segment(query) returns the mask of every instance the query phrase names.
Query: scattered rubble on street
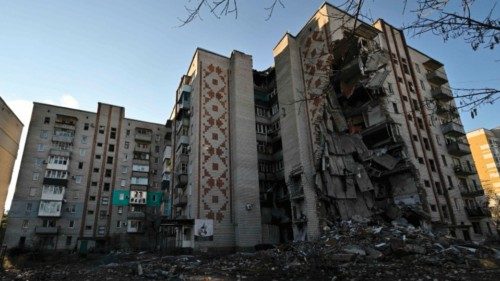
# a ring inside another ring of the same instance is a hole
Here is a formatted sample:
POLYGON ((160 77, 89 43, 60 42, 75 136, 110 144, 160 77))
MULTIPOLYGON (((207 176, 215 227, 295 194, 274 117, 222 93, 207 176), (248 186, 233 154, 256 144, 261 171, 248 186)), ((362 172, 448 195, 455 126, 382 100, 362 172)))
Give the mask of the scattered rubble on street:
POLYGON ((477 243, 460 241, 447 236, 439 235, 414 227, 404 219, 395 220, 390 224, 378 223, 367 220, 359 219, 339 222, 330 227, 325 227, 323 236, 317 241, 299 242, 279 245, 270 249, 249 253, 240 252, 228 255, 210 256, 205 254, 193 255, 167 256, 147 252, 133 253, 114 252, 96 257, 83 258, 73 255, 50 262, 33 262, 22 269, 20 265, 13 265, 2 273, 1 280, 159 280, 298 280, 444 280, 497 280, 500 275, 500 251, 491 243, 477 243))

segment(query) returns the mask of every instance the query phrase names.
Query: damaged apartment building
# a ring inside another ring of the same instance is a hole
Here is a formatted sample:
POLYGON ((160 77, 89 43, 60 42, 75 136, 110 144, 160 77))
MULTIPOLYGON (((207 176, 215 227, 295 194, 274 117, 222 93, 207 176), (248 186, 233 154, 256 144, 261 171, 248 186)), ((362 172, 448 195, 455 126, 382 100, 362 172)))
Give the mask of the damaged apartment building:
POLYGON ((169 245, 200 250, 214 248, 247 248, 253 245, 313 239, 336 220, 376 216, 390 220, 403 217, 414 225, 448 233, 461 239, 474 240, 495 234, 488 212, 475 212, 483 209, 484 199, 474 171, 469 149, 442 63, 407 45, 402 31, 379 19, 372 26, 356 19, 326 2, 312 17, 297 35, 285 34, 273 50, 276 65, 264 71, 253 71, 251 56, 235 51, 228 57, 197 48, 187 73, 181 80, 174 109, 170 119, 172 146, 167 148, 165 187, 170 195, 171 214, 161 225, 174 241, 169 245))
POLYGON ((79 243, 80 247, 120 241, 120 247, 138 247, 203 251, 214 250, 252 249, 259 244, 273 244, 318 238, 324 230, 339 220, 377 217, 389 221, 403 217, 413 225, 447 233, 461 239, 478 240, 496 234, 489 214, 483 207, 485 201, 470 155, 470 151, 444 70, 443 64, 406 44, 403 32, 380 19, 371 25, 355 19, 326 2, 311 18, 297 35, 286 33, 273 50, 275 65, 263 71, 254 70, 251 56, 238 51, 225 56, 199 48, 195 52, 186 73, 180 80, 175 96, 175 104, 165 125, 160 125, 124 119, 113 106, 102 105, 96 114, 36 104, 20 175, 7 230, 7 242, 10 247, 23 243, 34 234, 61 248, 79 243), (48 145, 47 132, 54 130, 54 138, 72 139, 69 143, 50 151, 39 144, 48 145), (105 138, 100 132, 101 125, 105 131, 115 128, 117 139, 105 138), (98 152, 115 143, 115 147, 96 159, 98 152), (82 124, 95 124, 86 135, 81 129, 82 124), (133 159, 118 159, 122 151, 133 159), (58 171, 68 166, 70 173, 58 171), (57 120, 70 117, 70 123, 57 120), (65 133, 56 133, 62 125, 65 133))

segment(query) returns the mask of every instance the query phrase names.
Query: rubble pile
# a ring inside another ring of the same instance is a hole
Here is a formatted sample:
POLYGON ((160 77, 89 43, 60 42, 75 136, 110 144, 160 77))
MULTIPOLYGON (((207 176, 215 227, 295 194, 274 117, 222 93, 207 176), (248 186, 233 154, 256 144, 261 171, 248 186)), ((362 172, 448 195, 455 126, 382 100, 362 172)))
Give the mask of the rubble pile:
POLYGON ((491 245, 484 245, 456 240, 450 237, 437 235, 413 226, 401 217, 390 224, 378 223, 362 219, 338 222, 331 227, 325 227, 323 236, 317 241, 298 242, 280 245, 273 248, 252 253, 241 253, 219 256, 200 255, 162 256, 152 253, 112 253, 96 261, 79 262, 72 265, 64 263, 29 268, 21 270, 7 269, 1 280, 163 280, 289 280, 293 279, 328 280, 496 280, 500 274, 500 252, 491 245))

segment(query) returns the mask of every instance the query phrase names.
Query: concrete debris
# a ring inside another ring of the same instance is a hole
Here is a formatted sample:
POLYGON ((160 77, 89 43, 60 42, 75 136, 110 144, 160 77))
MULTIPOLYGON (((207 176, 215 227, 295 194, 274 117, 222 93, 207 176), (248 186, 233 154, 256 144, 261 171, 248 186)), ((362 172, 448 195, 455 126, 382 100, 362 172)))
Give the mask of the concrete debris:
MULTIPOLYGON (((153 253, 144 253, 140 255, 132 253, 112 253, 106 256, 81 258, 70 255, 62 264, 59 256, 52 261, 33 261, 22 269, 7 268, 0 280, 173 280, 359 280, 496 280, 500 273, 498 250, 486 244, 476 244, 433 233, 400 220, 395 220, 390 224, 358 217, 354 220, 342 221, 331 224, 317 241, 299 242, 278 245, 274 248, 250 253, 238 253, 227 255, 205 255, 161 256, 153 253)), ((9 260, 16 265, 12 256, 9 260)))

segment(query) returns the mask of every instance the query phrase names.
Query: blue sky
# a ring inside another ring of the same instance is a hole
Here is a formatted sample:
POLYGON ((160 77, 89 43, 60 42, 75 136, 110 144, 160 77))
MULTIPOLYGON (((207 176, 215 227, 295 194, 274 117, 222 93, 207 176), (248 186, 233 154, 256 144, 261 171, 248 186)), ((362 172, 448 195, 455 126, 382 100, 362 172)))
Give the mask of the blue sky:
MULTIPOLYGON (((239 1, 239 19, 229 16, 219 20, 204 12, 202 21, 197 20, 184 27, 180 27, 178 18, 185 16, 184 4, 189 4, 187 0, 160 1, 144 0, 129 1, 125 0, 47 1, 0 0, 0 94, 24 120, 29 119, 29 104, 33 101, 46 102, 95 111, 98 101, 124 106, 127 117, 162 123, 166 121, 172 107, 174 94, 180 78, 185 71, 197 46, 225 55, 236 49, 253 56, 255 69, 265 69, 273 64, 272 49, 286 31, 295 34, 323 2, 318 0, 284 0, 286 8, 277 7, 271 19, 266 21, 267 12, 264 8, 270 4, 272 0, 252 1, 239 1)), ((491 87, 500 88, 500 54, 498 50, 473 50, 461 40, 452 40, 445 43, 441 38, 429 34, 418 38, 406 38, 409 44, 445 64, 451 85, 455 87, 491 87)), ((400 26, 411 17, 402 14, 401 1, 395 0, 366 1, 366 8, 374 18, 383 18, 394 26, 400 26)), ((500 103, 481 108, 479 116, 472 120, 467 113, 462 115, 466 130, 482 127, 499 126, 500 103)), ((481 13, 490 9, 491 1, 476 1, 477 11, 481 13)))

